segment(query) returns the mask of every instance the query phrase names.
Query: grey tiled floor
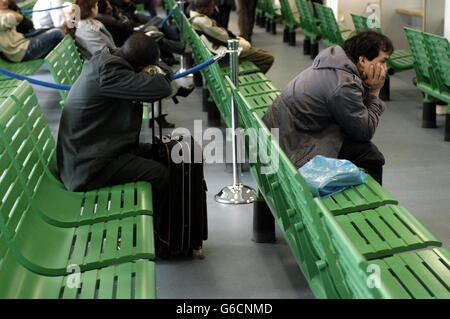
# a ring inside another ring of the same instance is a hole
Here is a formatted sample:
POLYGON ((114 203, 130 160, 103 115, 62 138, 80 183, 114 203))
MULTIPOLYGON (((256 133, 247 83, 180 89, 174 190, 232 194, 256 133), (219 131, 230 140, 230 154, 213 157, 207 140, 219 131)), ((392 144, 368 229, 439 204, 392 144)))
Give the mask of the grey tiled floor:
MULTIPOLYGON (((277 227, 277 242, 273 244, 257 244, 252 241, 252 205, 227 206, 216 203, 212 197, 223 187, 232 183, 232 174, 225 172, 225 164, 207 164, 204 169, 209 190, 208 197, 209 238, 204 245, 206 259, 175 259, 157 262, 157 293, 159 298, 315 298, 312 293, 288 246, 277 227)), ((410 82, 414 72, 408 71, 391 77, 391 97, 374 139, 386 158, 384 185, 403 205, 444 243, 444 247, 450 247, 450 161, 450 143, 443 141, 443 118, 438 118, 438 129, 421 129, 421 95, 410 82)), ((297 30, 297 47, 290 47, 282 42, 282 27, 278 24, 278 35, 271 35, 256 25, 254 29, 253 45, 271 51, 276 59, 274 65, 267 75, 281 89, 296 75, 311 64, 311 60, 301 54, 302 33, 297 30)), ((203 120, 203 126, 207 127, 206 113, 202 112, 201 89, 196 89, 187 99, 181 99, 177 106, 170 101, 165 102, 169 111, 168 120, 192 130, 194 120, 203 120)), ((61 112, 58 92, 35 87, 39 100, 56 137, 61 112)), ((35 77, 45 80, 52 80, 44 66, 35 77)), ((150 141, 150 131, 143 123, 142 141, 150 141)), ((243 175, 243 182, 255 187, 255 182, 246 171, 243 175)), ((232 12, 230 27, 237 35, 236 15, 232 12)))

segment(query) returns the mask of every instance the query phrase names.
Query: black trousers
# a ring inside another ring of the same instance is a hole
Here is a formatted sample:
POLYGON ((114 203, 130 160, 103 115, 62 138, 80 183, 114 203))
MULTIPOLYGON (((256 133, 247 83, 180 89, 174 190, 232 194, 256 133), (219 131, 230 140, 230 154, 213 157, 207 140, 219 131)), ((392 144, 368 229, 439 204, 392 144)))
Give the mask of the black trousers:
POLYGON ((350 161, 359 167, 365 169, 365 172, 369 174, 381 185, 382 183, 383 166, 385 163, 385 159, 382 153, 378 149, 372 142, 362 142, 356 141, 348 138, 345 139, 338 156, 339 159, 345 159, 350 161))
POLYGON ((155 226, 159 226, 159 216, 168 210, 169 200, 169 171, 167 167, 161 163, 152 159, 152 144, 145 143, 141 143, 139 147, 129 153, 123 154, 118 157, 102 170, 104 172, 108 170, 115 171, 113 175, 107 182, 105 186, 109 186, 133 182, 144 181, 151 183, 152 189, 154 213, 153 212, 155 226))

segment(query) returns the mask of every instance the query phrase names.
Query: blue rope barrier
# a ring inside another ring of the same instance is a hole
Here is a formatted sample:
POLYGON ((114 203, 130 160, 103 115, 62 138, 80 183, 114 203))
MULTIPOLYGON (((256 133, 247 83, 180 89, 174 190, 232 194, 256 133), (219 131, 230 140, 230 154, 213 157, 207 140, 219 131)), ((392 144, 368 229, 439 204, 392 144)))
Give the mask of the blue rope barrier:
POLYGON ((33 79, 29 77, 14 73, 4 69, 0 68, 0 74, 19 80, 26 80, 31 83, 37 85, 54 89, 69 91, 72 87, 68 85, 63 85, 52 83, 42 81, 34 79, 33 79))
POLYGON ((48 9, 32 10, 24 10, 20 12, 23 14, 27 14, 35 12, 41 12, 48 11, 52 10, 61 9, 65 7, 69 7, 67 6, 58 6, 60 7, 46 8, 48 9))
POLYGON ((190 74, 193 73, 197 72, 202 69, 210 65, 216 61, 216 58, 212 58, 192 68, 180 73, 175 74, 173 78, 174 78, 174 80, 181 78, 190 74))
MULTIPOLYGON (((16 73, 0 68, 0 74, 4 75, 8 77, 23 81, 26 80, 31 83, 37 85, 53 89, 68 91, 70 91, 71 87, 70 85, 65 85, 53 83, 46 82, 38 80, 25 76, 16 73)), ((212 64, 223 57, 225 55, 218 55, 192 68, 180 73, 175 74, 173 78, 175 80, 199 71, 204 68, 212 64)))
POLYGON ((174 5, 174 6, 169 13, 165 19, 163 20, 161 25, 164 25, 167 21, 172 15, 177 7, 177 5, 174 5))

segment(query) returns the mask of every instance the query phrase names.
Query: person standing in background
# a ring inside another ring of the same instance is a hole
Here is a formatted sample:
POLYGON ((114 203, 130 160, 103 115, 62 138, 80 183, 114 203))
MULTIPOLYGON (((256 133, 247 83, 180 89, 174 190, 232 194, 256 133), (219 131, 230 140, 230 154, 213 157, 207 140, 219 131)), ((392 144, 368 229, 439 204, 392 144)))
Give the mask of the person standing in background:
POLYGON ((218 22, 218 25, 226 29, 228 29, 228 27, 230 12, 234 7, 235 9, 235 1, 233 0, 215 0, 215 4, 217 7, 219 11, 216 21, 218 22))
POLYGON ((240 35, 238 36, 242 37, 251 43, 251 38, 253 33, 253 29, 255 22, 257 0, 237 0, 237 4, 238 24, 240 35))
POLYGON ((34 25, 35 29, 42 29, 61 28, 65 22, 65 18, 64 14, 63 9, 59 9, 46 11, 40 11, 46 9, 60 7, 63 5, 61 0, 37 0, 33 8, 32 20, 34 25))

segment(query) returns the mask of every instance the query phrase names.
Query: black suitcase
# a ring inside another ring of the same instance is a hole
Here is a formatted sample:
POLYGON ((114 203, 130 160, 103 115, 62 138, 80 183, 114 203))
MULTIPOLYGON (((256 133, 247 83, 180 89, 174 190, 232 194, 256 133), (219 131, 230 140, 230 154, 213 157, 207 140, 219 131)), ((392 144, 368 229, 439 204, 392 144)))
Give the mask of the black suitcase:
MULTIPOLYGON (((151 106, 152 110, 152 116, 150 120, 152 125, 152 141, 156 159, 165 164, 170 170, 169 208, 167 212, 161 212, 155 238, 155 244, 158 256, 162 258, 167 258, 171 255, 180 254, 191 256, 195 255, 203 259, 203 242, 208 237, 206 194, 207 189, 204 177, 202 147, 191 137, 175 137, 163 136, 161 126, 159 130, 159 136, 155 136, 154 109, 154 102, 151 106), (179 163, 175 163, 171 156, 174 147, 183 160, 179 163), (202 154, 198 156, 200 163, 195 163, 195 154, 202 154)), ((161 114, 161 102, 159 102, 159 114, 161 114)))

